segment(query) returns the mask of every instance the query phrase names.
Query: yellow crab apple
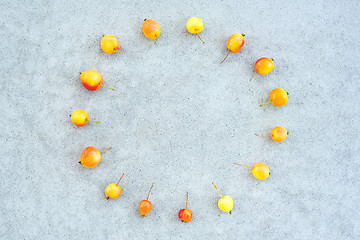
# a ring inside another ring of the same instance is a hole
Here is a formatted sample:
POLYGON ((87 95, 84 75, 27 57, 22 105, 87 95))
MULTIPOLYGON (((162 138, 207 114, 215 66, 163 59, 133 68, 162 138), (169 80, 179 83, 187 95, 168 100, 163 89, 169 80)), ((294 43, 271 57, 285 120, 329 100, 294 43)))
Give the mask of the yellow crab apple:
POLYGON ((249 168, 253 169, 252 170, 252 173, 254 177, 260 180, 264 180, 264 179, 268 178, 268 177, 270 173, 269 167, 264 163, 260 162, 257 163, 253 165, 255 166, 252 167, 245 165, 237 163, 234 163, 234 164, 249 168))
POLYGON ((87 113, 83 110, 77 109, 79 110, 72 111, 74 112, 70 115, 72 123, 76 126, 80 127, 86 125, 88 122, 99 123, 101 122, 89 120, 89 117, 87 113))
POLYGON ((187 22, 186 26, 188 31, 193 34, 196 34, 201 41, 203 44, 204 42, 199 35, 199 34, 203 29, 204 25, 202 20, 200 18, 196 17, 191 17, 187 22))
POLYGON ((220 198, 218 202, 218 205, 219 209, 225 212, 227 212, 231 214, 232 208, 233 210, 233 199, 229 196, 224 196, 224 198, 214 183, 213 181, 212 183, 220 196, 220 198))
POLYGON ((120 186, 118 186, 121 180, 124 175, 124 172, 121 177, 118 181, 117 184, 113 183, 109 184, 105 189, 105 197, 108 201, 110 198, 114 199, 118 198, 120 195, 122 190, 120 186))

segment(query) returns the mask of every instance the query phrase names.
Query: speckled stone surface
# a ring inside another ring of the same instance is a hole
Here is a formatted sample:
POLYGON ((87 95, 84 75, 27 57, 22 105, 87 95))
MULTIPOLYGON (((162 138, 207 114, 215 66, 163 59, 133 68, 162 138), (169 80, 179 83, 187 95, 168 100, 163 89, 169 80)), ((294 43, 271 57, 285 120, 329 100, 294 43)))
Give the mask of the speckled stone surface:
POLYGON ((144 1, 16 1, 2 0, 0 4, 1 22, 0 28, 1 116, 0 135, 1 143, 0 156, 1 206, 0 239, 291 239, 360 239, 359 146, 359 103, 360 1, 249 1, 144 1), (78 72, 96 68, 103 76, 105 85, 119 90, 114 93, 104 88, 92 93, 81 86, 78 72), (103 154, 101 164, 94 169, 85 169, 78 164, 80 153, 86 146, 94 146, 101 150, 111 146, 112 150, 103 154), (230 55, 226 62, 219 64, 225 55, 227 38, 234 32, 246 33, 245 47, 238 53, 230 55), (268 91, 280 86, 290 93, 288 104, 280 108, 258 105, 267 101, 268 91), (251 165, 259 161, 267 162, 272 174, 265 182, 254 179, 249 169, 235 166, 233 162, 251 165), (254 61, 263 56, 273 57, 275 61, 274 71, 266 76, 257 75, 250 83, 254 61), (142 35, 141 25, 144 18, 156 19, 162 28, 157 44, 142 35), (69 115, 75 109, 83 109, 102 124, 91 124, 78 128, 71 124, 69 115), (122 54, 106 55, 99 46, 102 33, 117 36, 122 54), (276 125, 284 126, 290 133, 285 142, 279 143, 256 137, 255 133, 266 134, 276 125), (218 194, 211 184, 213 180, 223 194, 232 196, 235 205, 231 216, 217 209, 218 194), (205 26, 201 36, 206 44, 186 31, 186 20, 194 15, 202 18, 205 26), (119 199, 107 201, 103 198, 104 187, 116 181, 124 171, 125 175, 120 185, 123 191, 119 199), (145 198, 152 182, 156 182, 150 197, 154 207, 146 218, 140 216, 137 209, 138 203, 145 198), (193 213, 193 220, 186 224, 179 221, 176 213, 185 206, 185 191, 189 191, 189 208, 193 213))

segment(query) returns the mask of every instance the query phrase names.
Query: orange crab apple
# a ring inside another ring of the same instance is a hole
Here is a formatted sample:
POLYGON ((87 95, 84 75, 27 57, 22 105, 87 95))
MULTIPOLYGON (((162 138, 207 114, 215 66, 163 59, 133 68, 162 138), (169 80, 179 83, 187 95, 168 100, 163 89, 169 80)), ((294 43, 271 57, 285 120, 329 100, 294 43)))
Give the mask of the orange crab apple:
POLYGON ((188 193, 187 191, 186 200, 186 207, 185 209, 181 209, 178 214, 179 219, 183 222, 189 222, 192 218, 192 214, 191 210, 187 209, 188 199, 188 193))
POLYGON ((80 127, 86 125, 88 122, 99 123, 101 122, 89 120, 89 117, 87 113, 83 110, 77 109, 79 110, 76 110, 70 115, 72 123, 76 126, 80 127))
POLYGON ((105 53, 110 54, 117 52, 119 48, 119 43, 117 39, 114 36, 110 35, 103 35, 102 39, 100 44, 102 49, 105 53))
POLYGON ((116 90, 105 86, 102 84, 103 80, 102 76, 98 71, 94 70, 85 70, 87 71, 80 72, 80 78, 81 82, 85 88, 91 91, 95 91, 99 89, 102 86, 108 89, 115 91, 116 90))
POLYGON ((152 188, 153 188, 154 183, 153 183, 148 193, 146 200, 142 200, 139 204, 139 211, 142 216, 146 216, 150 211, 152 207, 152 205, 150 201, 148 201, 149 196, 152 188))
POLYGON ((101 159, 101 153, 111 149, 111 147, 104 150, 100 151, 94 147, 90 146, 89 146, 82 151, 80 158, 79 164, 87 168, 92 168, 96 166, 100 163, 101 159))
POLYGON ((110 198, 114 199, 118 198, 120 195, 122 190, 120 186, 118 186, 121 180, 124 175, 124 172, 121 177, 118 181, 117 184, 113 183, 109 184, 105 189, 105 197, 108 201, 110 198))
POLYGON ((283 127, 279 126, 272 128, 270 135, 268 136, 263 136, 256 134, 255 135, 259 137, 265 138, 269 138, 271 137, 274 141, 279 142, 281 142, 285 140, 288 134, 287 130, 283 127))
POLYGON ((232 35, 231 35, 228 40, 227 43, 227 47, 229 51, 228 52, 226 56, 220 63, 223 63, 226 59, 228 56, 230 52, 235 53, 236 53, 241 50, 241 49, 244 45, 245 41, 245 34, 236 33, 232 35))
POLYGON ((256 73, 257 73, 261 75, 265 75, 271 72, 274 66, 273 60, 269 58, 263 57, 259 59, 255 62, 254 69, 255 67, 255 72, 252 76, 250 80, 250 82, 256 73))
POLYGON ((145 36, 150 39, 156 39, 154 44, 156 44, 157 40, 158 36, 159 37, 161 30, 160 26, 155 20, 149 19, 145 19, 142 26, 142 30, 145 36))
POLYGON ((255 166, 252 167, 245 165, 237 163, 233 163, 236 165, 239 165, 244 167, 251 168, 252 169, 252 173, 254 177, 260 180, 264 180, 269 177, 270 172, 269 168, 265 163, 259 162, 253 165, 255 166))
POLYGON ((271 103, 275 106, 278 107, 282 106, 286 104, 288 100, 288 95, 290 94, 283 89, 281 88, 276 88, 272 90, 269 95, 270 101, 269 101, 265 103, 260 105, 261 106, 263 106, 269 103, 271 103))

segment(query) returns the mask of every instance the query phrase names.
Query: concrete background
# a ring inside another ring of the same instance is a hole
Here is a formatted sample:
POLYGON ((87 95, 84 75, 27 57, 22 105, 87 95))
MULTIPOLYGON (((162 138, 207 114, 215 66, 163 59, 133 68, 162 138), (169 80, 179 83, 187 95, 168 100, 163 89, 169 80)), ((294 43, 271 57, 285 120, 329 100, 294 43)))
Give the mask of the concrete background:
POLYGON ((1 0, 0 50, 1 94, 1 162, 1 212, 0 239, 360 239, 359 202, 359 95, 360 1, 187 1, 74 1, 19 1, 1 0), (81 86, 78 71, 95 68, 104 76, 104 85, 118 89, 114 93, 104 88, 92 93, 81 86), (80 153, 87 145, 103 149, 112 146, 112 150, 104 153, 101 164, 93 169, 85 169, 78 164, 80 153), (223 65, 218 64, 226 54, 226 39, 234 32, 246 33, 246 44, 239 53, 230 55, 223 65), (270 105, 260 108, 259 104, 267 101, 268 91, 280 86, 290 93, 288 104, 280 109, 270 105), (234 161, 250 165, 262 160, 270 166, 271 175, 265 182, 254 179, 248 169, 233 165, 234 161), (267 76, 258 76, 250 83, 254 61, 263 56, 275 58, 275 69, 267 76), (144 18, 155 18, 163 28, 156 45, 142 35, 141 25, 144 18), (106 55, 99 47, 101 33, 115 35, 119 40, 123 54, 106 55), (253 133, 266 134, 276 125, 284 126, 291 133, 284 143, 278 143, 256 137, 253 133), (211 184, 214 180, 222 193, 233 197, 235 204, 232 216, 217 209, 218 194, 211 184), (86 110, 91 118, 102 122, 78 128, 71 124, 69 114, 76 109, 86 110), (205 26, 201 35, 206 43, 202 44, 196 36, 187 33, 185 25, 188 17, 197 16, 203 19, 205 26), (123 172, 122 195, 117 200, 105 201, 103 191, 108 184, 116 181, 123 172), (146 218, 139 217, 137 205, 145 197, 152 182, 156 182, 150 198, 154 208, 146 218), (178 220, 177 211, 185 206, 185 191, 189 191, 189 207, 193 212, 193 220, 186 225, 178 220))

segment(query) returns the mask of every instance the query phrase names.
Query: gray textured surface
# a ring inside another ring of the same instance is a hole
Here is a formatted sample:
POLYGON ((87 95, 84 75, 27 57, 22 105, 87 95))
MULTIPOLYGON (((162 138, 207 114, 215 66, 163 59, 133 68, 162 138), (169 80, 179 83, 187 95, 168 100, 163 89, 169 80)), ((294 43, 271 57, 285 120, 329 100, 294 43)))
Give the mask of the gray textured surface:
POLYGON ((359 239, 359 135, 359 13, 359 1, 274 1, 169 1, 159 4, 136 1, 35 1, 20 2, 1 0, 0 50, 1 94, 1 172, 1 207, 0 238, 5 239, 273 239, 359 239), (80 83, 78 72, 94 68, 104 75, 104 84, 119 90, 114 92, 102 88, 95 92, 86 91, 80 83), (104 153, 102 163, 94 169, 83 169, 77 162, 82 149, 92 145, 100 149, 112 146, 112 150, 104 153), (250 165, 262 160, 269 165, 273 174, 265 181, 256 181, 247 169, 232 165, 234 161, 250 165), (218 65, 226 53, 226 40, 234 32, 246 33, 246 43, 241 52, 231 55, 224 64, 218 65), (271 74, 248 81, 253 72, 253 64, 261 55, 275 58, 275 68, 271 74), (289 103, 281 108, 258 105, 267 100, 268 91, 280 86, 290 93, 289 103), (142 35, 141 25, 144 18, 155 18, 163 28, 156 46, 142 35), (106 55, 99 47, 101 33, 115 35, 119 40, 123 54, 106 55), (282 125, 290 131, 288 139, 280 144, 255 137, 254 133, 266 134, 275 125, 282 125), (87 111, 92 119, 101 121, 101 125, 91 124, 79 129, 72 125, 68 116, 75 108, 87 111), (213 180, 224 194, 232 196, 236 205, 231 216, 217 209, 218 196, 212 185, 213 180), (118 200, 106 201, 103 197, 104 186, 115 181, 125 171, 125 176, 120 184, 124 191, 118 200), (205 26, 201 35, 206 43, 202 44, 196 36, 186 33, 186 20, 194 15, 203 19, 205 26), (146 219, 139 216, 136 205, 144 198, 153 180, 155 185, 150 198, 154 207, 146 219), (193 212, 193 220, 186 225, 177 219, 178 210, 184 207, 186 191, 189 191, 189 207, 193 212))

